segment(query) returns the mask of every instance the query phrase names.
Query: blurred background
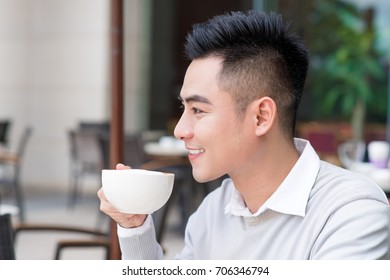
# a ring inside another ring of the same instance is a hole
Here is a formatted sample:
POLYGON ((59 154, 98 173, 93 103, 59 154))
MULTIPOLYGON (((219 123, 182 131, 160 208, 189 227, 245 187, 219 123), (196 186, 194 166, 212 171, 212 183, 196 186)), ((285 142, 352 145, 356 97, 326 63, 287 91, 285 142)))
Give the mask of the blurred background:
MULTIPOLYGON (((387 131, 388 115, 390 40, 390 2, 385 0, 294 0, 185 0, 123 0, 124 128, 126 134, 141 133, 145 138, 148 132, 162 132, 158 135, 172 135, 173 128, 180 115, 178 96, 188 62, 183 56, 183 45, 186 33, 191 29, 192 24, 204 21, 213 16, 228 11, 253 9, 279 12, 292 23, 292 29, 302 37, 309 48, 311 65, 303 99, 298 116, 297 136, 309 138, 322 157, 339 164, 338 145, 353 138, 367 143, 373 140, 389 140, 387 131)), ((32 129, 22 155, 19 179, 23 193, 30 193, 57 192, 67 197, 72 181, 74 163, 70 131, 77 129, 84 123, 106 124, 110 122, 112 78, 111 73, 111 0, 0 0, 0 122, 7 123, 7 132, 3 145, 7 150, 18 151, 27 127, 32 129)), ((83 188, 94 197, 99 186, 99 179, 93 178, 83 188)), ((3 198, 7 199, 9 193, 3 192, 3 198)))

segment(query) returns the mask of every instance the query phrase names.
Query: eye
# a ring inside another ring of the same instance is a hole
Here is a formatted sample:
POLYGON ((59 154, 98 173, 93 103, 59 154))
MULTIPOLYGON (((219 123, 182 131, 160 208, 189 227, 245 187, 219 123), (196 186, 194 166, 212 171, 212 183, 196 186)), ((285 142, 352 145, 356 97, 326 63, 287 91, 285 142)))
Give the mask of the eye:
POLYGON ((198 114, 203 113, 203 111, 195 107, 194 107, 190 110, 192 110, 194 114, 198 114))

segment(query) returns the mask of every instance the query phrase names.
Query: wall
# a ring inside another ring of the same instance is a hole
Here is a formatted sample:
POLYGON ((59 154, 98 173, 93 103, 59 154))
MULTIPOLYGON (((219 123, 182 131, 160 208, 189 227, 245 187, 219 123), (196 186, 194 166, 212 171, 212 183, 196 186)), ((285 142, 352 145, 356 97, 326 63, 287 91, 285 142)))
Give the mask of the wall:
MULTIPOLYGON (((66 188, 69 180, 69 150, 67 134, 68 130, 76 126, 79 120, 105 120, 110 118, 109 30, 110 14, 109 0, 71 0, 63 1, 41 0, 0 0, 0 119, 8 118, 13 120, 10 137, 11 148, 15 148, 23 128, 27 125, 33 126, 33 134, 27 148, 23 164, 22 179, 24 185, 48 188, 66 188)), ((136 130, 140 119, 138 111, 132 110, 131 105, 138 108, 137 91, 141 88, 138 84, 138 77, 134 76, 130 81, 126 81, 126 96, 131 96, 127 101, 126 109, 132 112, 127 118, 134 121, 127 121, 127 129, 136 130)), ((135 43, 127 48, 128 61, 136 58, 141 48, 136 46, 138 41, 136 37, 135 43)), ((136 15, 142 0, 125 1, 129 13, 136 15)), ((139 36, 136 30, 140 27, 135 18, 127 29, 127 36, 139 36)), ((133 77, 139 66, 137 61, 133 62, 127 69, 126 76, 133 77)))

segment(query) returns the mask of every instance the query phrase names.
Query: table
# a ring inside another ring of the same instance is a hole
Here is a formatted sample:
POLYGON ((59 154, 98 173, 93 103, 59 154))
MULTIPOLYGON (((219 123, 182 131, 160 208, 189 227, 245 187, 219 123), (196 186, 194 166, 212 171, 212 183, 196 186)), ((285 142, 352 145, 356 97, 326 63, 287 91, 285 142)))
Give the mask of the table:
MULTIPOLYGON (((160 156, 167 157, 165 156, 174 157, 187 157, 188 153, 189 153, 187 149, 186 149, 183 141, 177 140, 170 140, 164 141, 165 140, 162 141, 145 143, 144 147, 145 153, 151 156, 160 156), (173 141, 171 142, 168 141, 173 141)), ((164 139, 169 139, 167 138, 161 138, 164 139)))

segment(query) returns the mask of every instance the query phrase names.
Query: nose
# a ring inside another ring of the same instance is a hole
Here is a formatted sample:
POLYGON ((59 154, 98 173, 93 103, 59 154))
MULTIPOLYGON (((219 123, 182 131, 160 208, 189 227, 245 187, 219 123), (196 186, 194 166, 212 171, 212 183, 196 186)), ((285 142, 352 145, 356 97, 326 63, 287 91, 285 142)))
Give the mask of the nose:
POLYGON ((183 114, 176 125, 175 129, 174 130, 174 135, 177 139, 182 140, 188 139, 192 137, 193 135, 193 130, 189 120, 186 117, 184 112, 183 114))

